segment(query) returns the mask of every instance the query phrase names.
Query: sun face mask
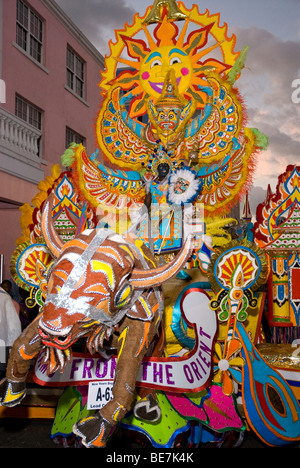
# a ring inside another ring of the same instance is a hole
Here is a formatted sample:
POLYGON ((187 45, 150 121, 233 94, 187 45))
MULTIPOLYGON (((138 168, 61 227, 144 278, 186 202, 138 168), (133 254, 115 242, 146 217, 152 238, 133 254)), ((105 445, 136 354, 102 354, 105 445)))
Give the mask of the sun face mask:
POLYGON ((140 75, 140 82, 142 87, 147 94, 152 97, 157 98, 161 95, 166 75, 171 69, 174 70, 177 85, 179 93, 182 94, 188 89, 191 82, 193 68, 191 60, 184 50, 179 47, 169 46, 163 46, 149 53, 143 60, 141 64, 140 75))

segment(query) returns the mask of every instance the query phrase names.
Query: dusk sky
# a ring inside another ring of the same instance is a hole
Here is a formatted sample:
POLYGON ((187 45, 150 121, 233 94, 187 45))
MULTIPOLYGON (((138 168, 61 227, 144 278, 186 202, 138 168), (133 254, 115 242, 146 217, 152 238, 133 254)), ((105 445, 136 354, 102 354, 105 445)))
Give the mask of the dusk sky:
MULTIPOLYGON (((278 177, 285 169, 288 164, 300 164, 300 0, 210 0, 204 1, 187 0, 183 2, 188 9, 194 4, 198 5, 201 14, 208 10, 211 14, 220 13, 221 26, 224 22, 228 25, 229 36, 234 33, 237 39, 235 50, 239 51, 246 45, 250 46, 245 67, 240 78, 236 84, 243 98, 248 114, 248 126, 257 128, 269 137, 269 146, 267 151, 261 153, 259 157, 254 184, 251 194, 256 203, 262 201, 268 183, 275 192, 278 177)), ((153 5, 153 0, 56 0, 59 5, 103 55, 108 53, 108 40, 114 38, 114 29, 123 29, 125 22, 131 24, 134 13, 144 14, 147 7, 153 5)))

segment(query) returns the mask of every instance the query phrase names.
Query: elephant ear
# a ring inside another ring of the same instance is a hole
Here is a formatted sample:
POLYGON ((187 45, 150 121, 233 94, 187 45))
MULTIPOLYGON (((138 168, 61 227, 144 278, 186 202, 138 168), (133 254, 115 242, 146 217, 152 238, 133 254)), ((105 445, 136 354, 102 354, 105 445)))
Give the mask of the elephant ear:
POLYGON ((184 244, 182 248, 175 258, 170 262, 166 264, 161 267, 154 269, 145 270, 133 269, 130 280, 132 286, 138 289, 141 289, 159 286, 169 279, 177 274, 181 270, 188 259, 192 252, 193 246, 193 236, 189 235, 186 239, 184 244))
POLYGON ((63 241, 61 239, 57 233, 54 226, 52 215, 52 209, 54 202, 54 196, 52 192, 46 201, 45 205, 42 212, 41 221, 41 230, 47 246, 50 251, 55 258, 59 258, 58 257, 64 245, 63 241))

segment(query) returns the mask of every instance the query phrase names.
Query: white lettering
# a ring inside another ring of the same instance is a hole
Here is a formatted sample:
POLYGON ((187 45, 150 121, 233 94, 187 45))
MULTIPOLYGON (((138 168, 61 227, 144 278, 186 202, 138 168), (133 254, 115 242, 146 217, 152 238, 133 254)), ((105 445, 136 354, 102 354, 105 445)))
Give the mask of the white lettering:
POLYGON ((0 79, 0 104, 5 104, 6 102, 6 85, 4 80, 0 79))
POLYGON ((114 451, 112 455, 108 455, 106 459, 106 462, 111 463, 130 463, 136 466, 139 462, 141 455, 136 455, 116 454, 114 451))
POLYGON ((293 88, 297 88, 292 92, 292 102, 296 104, 298 104, 300 101, 300 78, 293 80, 292 85, 293 88))

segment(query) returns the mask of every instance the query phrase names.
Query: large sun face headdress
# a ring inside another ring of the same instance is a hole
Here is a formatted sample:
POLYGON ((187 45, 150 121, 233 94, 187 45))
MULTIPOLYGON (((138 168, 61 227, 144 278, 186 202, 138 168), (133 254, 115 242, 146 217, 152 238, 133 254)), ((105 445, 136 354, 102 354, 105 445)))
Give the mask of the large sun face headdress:
POLYGON ((194 97, 198 108, 202 108, 206 101, 206 94, 200 91, 198 86, 206 86, 205 73, 212 70, 221 74, 226 72, 235 62, 239 54, 234 52, 235 38, 227 36, 227 26, 219 27, 219 15, 210 16, 208 12, 201 14, 195 4, 190 11, 179 1, 179 8, 175 4, 175 0, 156 0, 154 6, 148 8, 144 17, 135 14, 133 26, 126 25, 124 30, 115 32, 117 42, 109 42, 111 53, 105 60, 105 70, 102 74, 102 79, 99 85, 103 91, 104 96, 113 84, 118 84, 125 94, 131 92, 133 98, 131 102, 129 113, 131 118, 139 117, 147 112, 147 99, 151 98, 156 101, 161 95, 165 76, 170 69, 174 71, 179 94, 189 101, 194 97), (214 58, 210 55, 217 49, 221 52, 220 58, 214 58), (123 71, 117 70, 121 62, 126 67, 123 71), (177 24, 178 20, 183 21, 181 31, 177 24))

